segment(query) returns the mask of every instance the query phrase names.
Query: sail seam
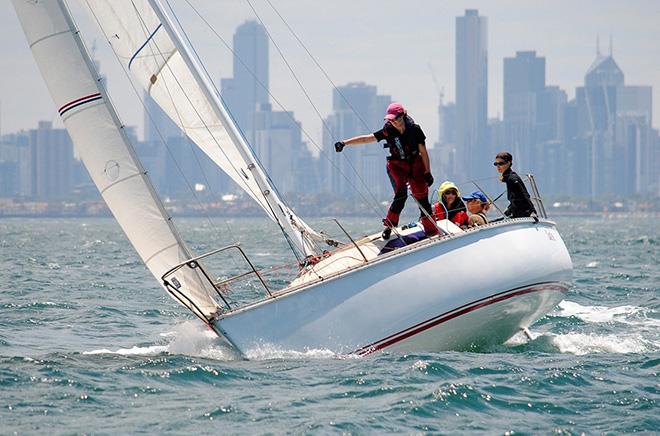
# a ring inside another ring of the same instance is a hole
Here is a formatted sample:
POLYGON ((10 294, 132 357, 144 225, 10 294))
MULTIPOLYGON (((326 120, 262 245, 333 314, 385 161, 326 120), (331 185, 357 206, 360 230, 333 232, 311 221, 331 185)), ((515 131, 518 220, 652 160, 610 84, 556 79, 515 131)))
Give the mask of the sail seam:
POLYGON ((126 177, 122 179, 116 181, 107 186, 102 190, 100 192, 102 196, 107 190, 108 190, 116 185, 128 180, 129 179, 139 176, 141 176, 145 173, 139 172, 134 174, 133 174, 126 177))
POLYGON ((155 257, 165 251, 171 248, 179 245, 178 242, 175 242, 159 250, 144 260, 144 263, 147 264, 155 257))
POLYGON ((63 116, 61 121, 65 122, 69 120, 71 118, 86 111, 86 110, 105 104, 101 101, 100 100, 97 104, 91 105, 74 112, 69 114, 65 117, 63 116))
POLYGON ((71 33, 72 31, 71 29, 67 29, 67 30, 48 35, 36 40, 29 45, 30 49, 31 49, 37 44, 47 39, 49 39, 53 37, 68 33, 71 33))
POLYGON ((162 26, 161 22, 156 28, 149 36, 145 41, 137 50, 131 58, 128 63, 128 69, 130 70, 133 62, 138 55, 146 46, 151 40, 162 26))

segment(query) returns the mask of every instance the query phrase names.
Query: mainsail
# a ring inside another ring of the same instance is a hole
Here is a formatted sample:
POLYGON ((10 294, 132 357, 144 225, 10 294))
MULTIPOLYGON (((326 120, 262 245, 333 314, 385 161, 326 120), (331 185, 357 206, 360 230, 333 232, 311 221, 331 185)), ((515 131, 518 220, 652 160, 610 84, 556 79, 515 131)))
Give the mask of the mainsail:
MULTIPOLYGON (((163 275, 174 266, 192 257, 170 220, 152 185, 134 151, 85 48, 63 0, 13 0, 14 6, 35 59, 77 151, 96 186, 121 227, 150 271, 160 282, 163 275)), ((185 268, 176 272, 172 295, 201 318, 210 321, 219 308, 212 296, 215 292, 196 270, 185 268)))
POLYGON ((123 65, 164 111, 183 131, 203 151, 263 208, 270 218, 280 226, 303 258, 316 252, 312 239, 322 240, 322 236, 315 232, 290 210, 282 200, 227 111, 208 77, 202 73, 199 65, 159 2, 155 0, 83 0, 123 65))

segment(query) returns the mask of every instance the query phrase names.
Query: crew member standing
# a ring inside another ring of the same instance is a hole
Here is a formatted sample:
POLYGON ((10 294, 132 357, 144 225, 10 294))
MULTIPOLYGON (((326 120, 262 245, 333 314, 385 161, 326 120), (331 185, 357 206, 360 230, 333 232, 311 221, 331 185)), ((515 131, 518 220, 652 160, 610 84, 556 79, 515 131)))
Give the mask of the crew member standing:
POLYGON ((419 204, 422 212, 421 223, 427 236, 432 236, 438 233, 437 228, 428 216, 432 216, 432 210, 428 198, 428 189, 433 183, 428 154, 425 145, 425 136, 420 126, 414 122, 400 103, 392 103, 388 107, 384 117, 385 123, 383 128, 371 134, 358 136, 335 143, 336 152, 341 152, 346 145, 356 145, 369 143, 377 141, 386 141, 385 148, 389 148, 390 154, 387 158, 387 170, 394 192, 394 197, 386 217, 383 221, 385 228, 382 234, 383 239, 389 239, 392 227, 396 227, 399 222, 399 217, 407 199, 409 186, 412 194, 419 204))

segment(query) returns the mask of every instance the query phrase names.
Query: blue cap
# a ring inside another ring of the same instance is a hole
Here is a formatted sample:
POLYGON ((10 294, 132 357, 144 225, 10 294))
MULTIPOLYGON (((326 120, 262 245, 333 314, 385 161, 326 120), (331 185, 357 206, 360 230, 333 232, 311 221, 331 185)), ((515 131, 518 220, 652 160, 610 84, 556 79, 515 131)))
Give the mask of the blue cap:
POLYGON ((488 201, 487 197, 480 191, 474 191, 468 196, 462 197, 463 201, 479 200, 483 203, 487 203, 488 201))

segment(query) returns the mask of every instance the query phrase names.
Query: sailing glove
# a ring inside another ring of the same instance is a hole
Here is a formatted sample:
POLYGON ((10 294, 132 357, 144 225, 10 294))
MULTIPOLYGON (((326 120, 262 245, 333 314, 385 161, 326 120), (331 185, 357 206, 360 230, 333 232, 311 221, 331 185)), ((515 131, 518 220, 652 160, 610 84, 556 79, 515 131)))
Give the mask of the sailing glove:
POLYGON ((434 179, 431 173, 429 172, 424 174, 424 179, 427 184, 429 187, 433 184, 434 180, 434 179))
POLYGON ((342 151, 346 144, 342 141, 339 141, 334 144, 336 152, 342 152, 342 151))

